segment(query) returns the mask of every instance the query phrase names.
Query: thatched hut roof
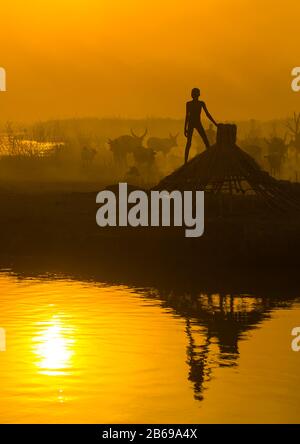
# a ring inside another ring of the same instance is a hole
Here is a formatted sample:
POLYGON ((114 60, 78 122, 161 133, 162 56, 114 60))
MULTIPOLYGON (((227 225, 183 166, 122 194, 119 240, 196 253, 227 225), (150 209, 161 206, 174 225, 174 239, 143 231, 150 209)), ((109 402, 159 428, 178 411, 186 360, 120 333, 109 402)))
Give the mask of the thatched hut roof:
POLYGON ((266 201, 269 206, 283 209, 300 206, 300 202, 287 192, 282 183, 271 176, 261 168, 253 158, 236 145, 236 139, 237 129, 236 125, 219 125, 216 144, 197 156, 168 176, 163 179, 155 188, 157 190, 202 190, 212 194, 224 193, 235 195, 255 194, 266 201))

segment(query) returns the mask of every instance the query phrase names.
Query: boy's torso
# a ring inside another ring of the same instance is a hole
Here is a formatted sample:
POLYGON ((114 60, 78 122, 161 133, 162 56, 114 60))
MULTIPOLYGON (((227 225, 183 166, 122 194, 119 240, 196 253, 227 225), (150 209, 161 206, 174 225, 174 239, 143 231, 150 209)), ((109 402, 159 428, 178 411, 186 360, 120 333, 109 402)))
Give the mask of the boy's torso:
POLYGON ((187 103, 187 107, 189 114, 189 123, 192 124, 199 124, 201 120, 201 113, 203 105, 203 102, 201 101, 191 101, 187 103))

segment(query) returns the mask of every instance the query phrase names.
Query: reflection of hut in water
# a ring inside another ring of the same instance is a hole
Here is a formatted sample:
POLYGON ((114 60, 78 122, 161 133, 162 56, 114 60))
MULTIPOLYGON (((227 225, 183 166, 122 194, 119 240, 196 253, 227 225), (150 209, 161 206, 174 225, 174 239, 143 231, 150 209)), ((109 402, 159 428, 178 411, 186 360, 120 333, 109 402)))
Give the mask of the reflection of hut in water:
POLYGON ((154 297, 162 301, 162 307, 171 308, 176 314, 185 319, 186 323, 185 331, 187 336, 187 363, 189 367, 188 381, 192 381, 195 399, 199 400, 203 399, 203 393, 215 367, 236 367, 239 354, 238 342, 244 338, 248 331, 256 327, 270 316, 270 312, 281 302, 263 298, 256 298, 248 296, 213 294, 186 294, 161 291, 157 292, 151 291, 149 297, 154 297))
POLYGON ((292 193, 286 191, 286 187, 280 182, 261 169, 254 159, 248 154, 239 148, 236 144, 237 126, 227 124, 218 126, 217 143, 204 152, 196 156, 186 164, 162 180, 155 188, 158 190, 202 190, 213 195, 222 195, 226 194, 231 196, 254 196, 254 200, 259 200, 269 207, 283 210, 299 208, 300 204, 292 193))

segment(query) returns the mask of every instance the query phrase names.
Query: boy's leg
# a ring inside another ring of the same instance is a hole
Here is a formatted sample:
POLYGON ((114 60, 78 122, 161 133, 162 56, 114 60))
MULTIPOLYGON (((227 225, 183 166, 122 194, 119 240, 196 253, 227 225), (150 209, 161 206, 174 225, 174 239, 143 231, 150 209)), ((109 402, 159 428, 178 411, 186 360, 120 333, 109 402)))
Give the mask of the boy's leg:
POLYGON ((185 150, 185 165, 188 161, 189 153, 192 142, 193 130, 192 126, 191 128, 188 128, 187 142, 185 150))
POLYGON ((197 130, 205 145, 205 146, 207 150, 210 146, 210 144, 208 138, 204 129, 201 123, 198 127, 197 125, 197 130))

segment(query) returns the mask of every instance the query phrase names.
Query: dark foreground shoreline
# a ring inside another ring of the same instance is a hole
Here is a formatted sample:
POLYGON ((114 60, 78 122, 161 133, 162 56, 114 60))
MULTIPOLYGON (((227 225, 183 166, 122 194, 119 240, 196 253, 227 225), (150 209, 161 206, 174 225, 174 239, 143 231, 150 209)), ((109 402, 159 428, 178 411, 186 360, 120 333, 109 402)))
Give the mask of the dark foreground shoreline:
POLYGON ((100 228, 96 223, 96 213, 99 206, 96 202, 97 192, 55 192, 33 193, 10 192, 0 193, 1 216, 0 220, 1 228, 0 232, 1 254, 9 256, 29 256, 40 255, 48 257, 70 256, 91 257, 110 262, 128 261, 148 263, 161 262, 164 268, 169 264, 177 265, 186 264, 236 265, 258 266, 264 268, 275 267, 286 268, 295 267, 300 264, 300 215, 289 213, 249 214, 242 217, 237 214, 219 216, 206 210, 204 235, 199 238, 185 238, 184 228, 127 228, 100 228))
POLYGON ((45 191, 41 193, 37 192, 8 191, 0 191, 1 219, 0 242, 1 246, 0 261, 1 268, 16 268, 16 272, 24 270, 33 271, 63 273, 75 269, 77 275, 101 274, 103 281, 126 282, 134 282, 138 285, 150 285, 156 281, 167 283, 178 280, 184 285, 194 282, 199 278, 204 285, 206 279, 209 286, 212 281, 219 281, 224 289, 224 281, 234 281, 237 286, 251 289, 253 282, 260 280, 262 285, 270 286, 273 282, 278 281, 277 287, 287 288, 291 282, 297 280, 300 258, 300 217, 289 214, 250 215, 242 218, 236 215, 220 217, 207 215, 205 221, 205 233, 203 237, 196 239, 185 238, 183 229, 115 228, 99 228, 96 224, 96 192, 45 191))

